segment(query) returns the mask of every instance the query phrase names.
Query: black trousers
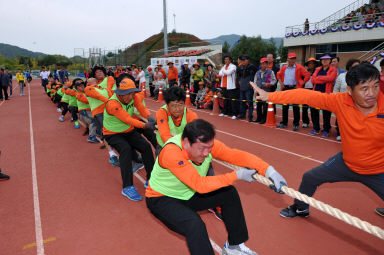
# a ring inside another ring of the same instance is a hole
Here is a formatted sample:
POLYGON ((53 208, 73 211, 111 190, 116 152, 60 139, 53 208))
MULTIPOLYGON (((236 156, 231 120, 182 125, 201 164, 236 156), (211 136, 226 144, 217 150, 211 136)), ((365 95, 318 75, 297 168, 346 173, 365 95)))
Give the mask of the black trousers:
POLYGON ((302 108, 302 122, 309 125, 310 121, 308 116, 308 112, 309 106, 307 105, 303 105, 302 108))
MULTIPOLYGON (((319 112, 320 110, 311 107, 311 117, 313 124, 313 129, 317 130, 315 131, 320 131, 320 127, 319 112)), ((323 131, 328 132, 330 131, 331 127, 330 121, 332 113, 328 111, 324 110, 322 110, 323 120, 323 131)))
POLYGON ((78 111, 78 107, 73 106, 69 106, 68 109, 71 114, 73 121, 77 121, 78 119, 78 113, 77 115, 78 111))
POLYGON ((63 116, 65 116, 68 111, 68 103, 62 102, 60 102, 61 107, 63 108, 62 115, 63 116))
POLYGON ((1 101, 4 97, 7 101, 8 97, 8 94, 7 89, 8 91, 8 86, 6 87, 0 86, 0 99, 1 101))
MULTIPOLYGON (((300 121, 300 109, 298 105, 294 104, 292 105, 294 118, 293 123, 294 126, 298 126, 300 121)), ((285 125, 289 124, 288 123, 288 114, 289 106, 291 105, 283 105, 283 119, 281 123, 285 125)), ((291 87, 285 86, 283 90, 284 91, 294 89, 296 89, 296 87, 291 87)))
MULTIPOLYGON (((384 173, 373 175, 361 175, 352 171, 345 163, 344 161, 342 152, 341 152, 330 158, 323 164, 308 171, 303 175, 301 184, 298 191, 309 196, 313 196, 317 188, 321 185, 325 183, 346 182, 359 182, 363 184, 369 188, 373 191, 384 201, 384 173)), ((295 203, 299 208, 304 209, 309 208, 309 205, 296 199, 295 198, 295 203)))
POLYGON ((177 83, 176 79, 173 79, 168 81, 169 85, 169 88, 173 87, 171 86, 177 85, 177 83))
POLYGON ((42 85, 44 89, 44 92, 46 92, 46 87, 48 83, 48 79, 42 79, 42 85))
POLYGON ((337 118, 335 124, 336 126, 337 136, 340 136, 339 126, 337 120, 337 118))
POLYGON ((154 148, 156 148, 158 144, 157 142, 156 135, 154 131, 155 130, 149 129, 136 129, 138 133, 142 134, 143 135, 147 138, 147 140, 151 143, 154 148))
POLYGON ((154 88, 155 88, 152 82, 149 83, 150 97, 154 97, 154 88))
POLYGON ((268 103, 264 101, 261 101, 257 102, 257 117, 256 121, 258 121, 265 122, 266 120, 268 107, 268 103))
POLYGON ((93 122, 96 127, 96 132, 97 136, 99 136, 102 140, 103 138, 103 113, 98 113, 100 114, 96 114, 93 119, 93 122))
POLYGON ((126 133, 121 133, 110 135, 105 135, 104 137, 110 146, 111 146, 117 150, 119 154, 120 167, 123 185, 123 188, 134 185, 133 184, 132 159, 132 150, 136 150, 140 152, 142 156, 144 166, 146 170, 147 176, 147 180, 149 180, 151 172, 153 168, 154 164, 154 158, 152 149, 150 144, 134 129, 130 132, 126 133))
POLYGON ((196 81, 193 81, 193 93, 191 93, 190 98, 192 103, 194 103, 196 99, 198 90, 199 90, 199 84, 200 80, 196 81))
POLYGON ((186 239, 189 251, 193 255, 210 255, 214 254, 208 235, 205 224, 196 212, 220 206, 222 210, 223 221, 228 233, 228 241, 230 245, 238 245, 248 240, 248 233, 243 211, 240 198, 234 186, 228 186, 212 192, 204 194, 194 193, 196 194, 186 201, 165 196, 161 197, 156 197, 146 198, 147 206, 153 215, 161 221, 170 229, 184 236, 186 239))
POLYGON ((226 115, 228 115, 237 116, 239 113, 239 102, 238 100, 240 96, 240 92, 239 89, 229 89, 231 90, 226 89, 224 90, 223 91, 224 97, 226 98, 224 101, 224 109, 223 113, 226 115), (234 99, 236 100, 231 100, 234 99))

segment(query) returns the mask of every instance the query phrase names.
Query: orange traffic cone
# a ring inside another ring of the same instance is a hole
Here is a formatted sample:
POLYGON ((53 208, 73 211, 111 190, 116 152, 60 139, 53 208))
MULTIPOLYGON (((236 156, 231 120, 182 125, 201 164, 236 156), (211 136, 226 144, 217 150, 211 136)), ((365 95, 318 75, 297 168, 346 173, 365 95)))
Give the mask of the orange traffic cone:
POLYGON ((142 86, 142 90, 144 93, 144 98, 148 97, 147 96, 146 90, 146 86, 144 83, 142 86))
POLYGON ((186 97, 185 106, 190 107, 192 107, 190 96, 188 88, 186 92, 186 97))
POLYGON ((213 98, 213 109, 211 115, 216 114, 220 114, 220 109, 218 100, 218 96, 216 95, 214 95, 213 98))
POLYGON ((268 127, 276 127, 276 122, 275 117, 273 104, 272 102, 268 102, 268 103, 267 120, 265 126, 268 127))
POLYGON ((161 88, 160 87, 159 92, 158 98, 157 102, 162 102, 163 100, 163 93, 161 88))

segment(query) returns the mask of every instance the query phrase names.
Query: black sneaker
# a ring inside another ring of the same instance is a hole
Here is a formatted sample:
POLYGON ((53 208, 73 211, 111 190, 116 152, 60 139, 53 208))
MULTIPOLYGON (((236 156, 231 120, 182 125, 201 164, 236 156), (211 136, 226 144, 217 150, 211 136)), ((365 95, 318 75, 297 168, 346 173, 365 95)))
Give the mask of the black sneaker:
POLYGON ((11 179, 9 178, 11 177, 5 174, 1 173, 1 168, 0 170, 0 181, 7 180, 11 179))
POLYGON ((260 125, 264 125, 266 122, 267 121, 263 120, 259 122, 260 125))
POLYGON ((287 125, 286 125, 282 123, 280 123, 280 124, 275 127, 278 128, 287 128, 287 125))
POLYGON ((293 131, 297 131, 299 128, 299 126, 298 125, 294 125, 293 127, 293 131))
POLYGON ((280 216, 284 217, 285 218, 292 218, 297 216, 302 217, 309 217, 309 209, 302 210, 298 209, 296 205, 294 204, 280 211, 280 216))
POLYGON ((213 213, 215 217, 219 220, 224 220, 222 219, 221 208, 219 207, 214 208, 208 209, 209 212, 213 213))
POLYGON ((379 215, 383 217, 384 217, 384 208, 376 208, 375 212, 379 215))
POLYGON ((82 135, 85 136, 89 134, 89 128, 86 128, 83 133, 82 135))

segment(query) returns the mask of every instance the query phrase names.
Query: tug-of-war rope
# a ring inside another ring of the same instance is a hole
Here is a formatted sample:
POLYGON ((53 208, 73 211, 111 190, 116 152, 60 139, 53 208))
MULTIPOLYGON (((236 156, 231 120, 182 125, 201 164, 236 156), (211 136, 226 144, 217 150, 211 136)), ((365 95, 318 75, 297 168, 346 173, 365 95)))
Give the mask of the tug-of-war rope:
MULTIPOLYGON (((365 231, 379 238, 384 240, 384 230, 380 228, 349 214, 331 206, 299 192, 293 189, 286 186, 283 186, 281 189, 286 195, 304 202, 315 208, 336 218, 348 224, 365 231)), ((252 176, 257 180, 257 181, 265 185, 269 186, 273 184, 269 179, 257 173, 252 176)), ((214 160, 234 170, 239 170, 241 167, 233 165, 222 161, 214 160)))

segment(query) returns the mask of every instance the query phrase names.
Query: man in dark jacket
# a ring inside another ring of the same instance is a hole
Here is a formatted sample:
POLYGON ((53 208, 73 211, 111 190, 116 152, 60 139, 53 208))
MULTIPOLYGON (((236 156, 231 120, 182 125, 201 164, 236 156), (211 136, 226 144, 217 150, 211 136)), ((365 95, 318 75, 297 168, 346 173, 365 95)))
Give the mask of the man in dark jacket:
POLYGON ((240 113, 238 117, 238 119, 244 119, 246 116, 246 105, 248 105, 248 120, 249 122, 253 122, 253 96, 254 92, 252 88, 249 83, 249 82, 254 80, 255 75, 257 71, 257 67, 250 63, 250 57, 247 55, 243 55, 239 58, 243 61, 242 69, 241 67, 239 74, 240 96, 240 113), (246 102, 241 101, 246 99, 246 102))
POLYGON ((9 84, 9 78, 8 76, 4 71, 3 67, 0 71, 0 82, 1 80, 0 89, 0 100, 4 99, 3 98, 3 93, 4 95, 5 100, 9 100, 8 96, 8 92, 7 92, 9 84))
POLYGON ((181 83, 182 85, 183 83, 184 87, 189 87, 190 82, 191 72, 189 68, 188 69, 188 64, 186 63, 182 66, 181 79, 181 83))

